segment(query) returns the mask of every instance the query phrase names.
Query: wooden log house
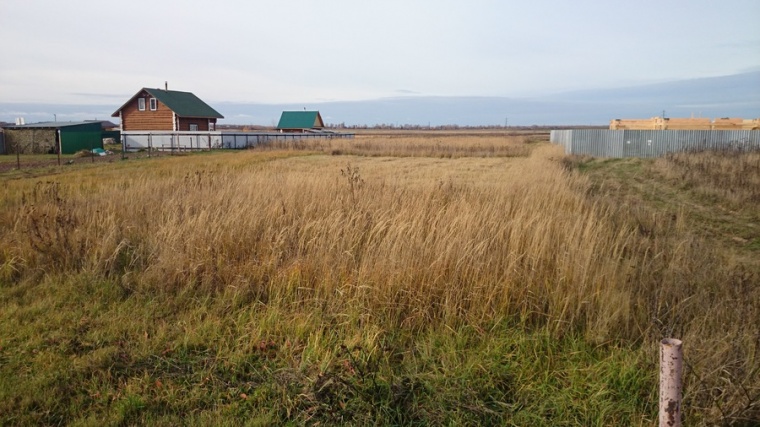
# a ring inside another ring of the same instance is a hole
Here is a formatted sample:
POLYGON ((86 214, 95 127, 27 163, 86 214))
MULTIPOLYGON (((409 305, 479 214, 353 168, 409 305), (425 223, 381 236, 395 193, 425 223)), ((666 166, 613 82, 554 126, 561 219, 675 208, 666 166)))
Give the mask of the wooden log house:
POLYGON ((121 131, 215 131, 217 119, 225 118, 223 116, 192 93, 165 89, 158 89, 144 88, 139 91, 115 112, 111 117, 119 117, 121 121, 121 131))

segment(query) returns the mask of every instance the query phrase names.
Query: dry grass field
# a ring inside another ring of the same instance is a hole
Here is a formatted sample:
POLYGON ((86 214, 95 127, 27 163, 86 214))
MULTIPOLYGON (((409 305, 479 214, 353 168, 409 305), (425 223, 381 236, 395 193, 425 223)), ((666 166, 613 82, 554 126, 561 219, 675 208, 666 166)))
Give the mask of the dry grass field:
POLYGON ((757 158, 751 152, 726 161, 718 155, 688 154, 653 160, 607 161, 567 157, 543 138, 521 135, 364 135, 352 140, 329 140, 262 147, 256 150, 130 160, 57 169, 28 177, 0 174, 0 352, 0 418, 3 424, 353 424, 652 425, 657 409, 657 344, 664 336, 684 339, 686 360, 684 413, 687 424, 752 425, 760 415, 760 244, 757 158))

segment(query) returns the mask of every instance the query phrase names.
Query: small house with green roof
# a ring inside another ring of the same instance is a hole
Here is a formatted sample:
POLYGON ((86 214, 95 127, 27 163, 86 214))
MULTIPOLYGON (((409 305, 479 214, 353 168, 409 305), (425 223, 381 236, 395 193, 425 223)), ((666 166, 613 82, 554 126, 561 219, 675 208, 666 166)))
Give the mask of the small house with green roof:
POLYGON ((322 130, 324 127, 324 123, 320 114, 319 111, 283 111, 279 122, 276 129, 282 132, 305 132, 318 130, 322 130))
POLYGON ((165 89, 156 89, 144 88, 139 91, 114 113, 111 117, 119 117, 121 121, 121 131, 215 131, 217 119, 225 118, 219 113, 192 93, 165 89))

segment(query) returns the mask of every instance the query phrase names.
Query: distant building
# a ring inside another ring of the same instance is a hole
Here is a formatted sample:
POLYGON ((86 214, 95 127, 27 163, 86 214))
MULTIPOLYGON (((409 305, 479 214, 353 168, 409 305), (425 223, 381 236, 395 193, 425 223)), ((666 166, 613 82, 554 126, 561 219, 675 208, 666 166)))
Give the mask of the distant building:
POLYGON ((283 111, 276 129, 282 132, 298 132, 321 131, 325 126, 320 114, 319 111, 283 111))
POLYGON ((94 148, 102 148, 103 129, 101 121, 86 121, 84 122, 47 122, 19 125, 7 125, 4 129, 5 140, 3 148, 6 154, 34 154, 57 153, 59 145, 63 154, 73 154, 82 150, 90 150, 94 148))
POLYGON ((121 131, 215 131, 217 119, 225 118, 219 113, 192 93, 165 89, 156 89, 144 88, 139 91, 114 113, 111 117, 119 117, 121 121, 121 131))

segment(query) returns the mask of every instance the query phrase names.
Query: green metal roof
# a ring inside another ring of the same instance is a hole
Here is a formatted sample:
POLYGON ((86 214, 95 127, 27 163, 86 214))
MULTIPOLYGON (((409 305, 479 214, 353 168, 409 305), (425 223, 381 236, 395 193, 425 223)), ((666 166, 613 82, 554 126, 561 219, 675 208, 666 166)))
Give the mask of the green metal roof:
POLYGON ((283 111, 280 120, 276 129, 304 129, 323 128, 324 126, 320 113, 317 111, 283 111))
POLYGON ((188 92, 177 91, 157 89, 143 88, 117 111, 111 116, 117 117, 119 112, 130 102, 144 90, 164 104, 176 114, 181 117, 219 118, 225 118, 219 113, 192 93, 188 92))

